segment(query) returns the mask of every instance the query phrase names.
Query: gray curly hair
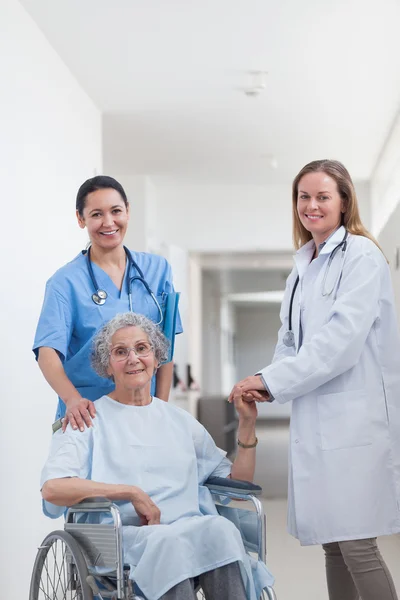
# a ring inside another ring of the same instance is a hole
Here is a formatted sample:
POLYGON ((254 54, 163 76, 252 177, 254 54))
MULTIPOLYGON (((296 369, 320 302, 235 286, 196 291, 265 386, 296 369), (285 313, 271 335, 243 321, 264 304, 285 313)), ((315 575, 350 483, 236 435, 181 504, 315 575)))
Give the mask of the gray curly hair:
POLYGON ((159 365, 168 360, 168 354, 169 342, 160 329, 155 323, 143 315, 130 312, 118 314, 101 328, 95 336, 93 341, 91 359, 92 366, 98 375, 104 378, 113 379, 107 372, 109 365, 109 359, 112 337, 120 329, 131 326, 138 327, 146 334, 151 345, 156 359, 159 365))

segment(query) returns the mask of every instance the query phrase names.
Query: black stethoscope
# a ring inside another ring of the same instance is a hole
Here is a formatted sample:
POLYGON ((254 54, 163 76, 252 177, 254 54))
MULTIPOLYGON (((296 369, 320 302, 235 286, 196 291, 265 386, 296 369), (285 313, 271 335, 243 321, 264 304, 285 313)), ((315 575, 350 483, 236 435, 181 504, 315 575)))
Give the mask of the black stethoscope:
MULTIPOLYGON (((326 282, 329 270, 334 257, 341 247, 342 251, 342 262, 343 262, 346 249, 347 249, 347 243, 348 231, 346 230, 343 240, 333 249, 330 255, 323 279, 321 292, 323 297, 331 295, 334 290, 342 269, 340 269, 338 275, 329 291, 326 291, 326 282)), ((292 328, 292 313, 294 297, 299 283, 299 275, 298 275, 294 284, 290 299, 289 310, 289 316, 288 329, 283 337, 283 343, 288 347, 295 347, 295 337, 292 328)))
MULTIPOLYGON (((158 301, 144 277, 144 275, 138 264, 134 260, 130 251, 124 246, 124 250, 128 261, 128 270, 135 269, 139 274, 130 278, 129 275, 129 271, 126 279, 127 283, 127 290, 129 301, 129 310, 133 313, 132 298, 132 286, 135 281, 140 281, 153 300, 158 310, 160 320, 155 324, 159 325, 163 320, 163 315, 162 310, 158 301)), ((94 303, 99 306, 104 305, 108 297, 107 292, 99 287, 95 277, 90 256, 90 246, 87 250, 83 250, 82 253, 86 255, 88 271, 95 291, 91 297, 94 303)))

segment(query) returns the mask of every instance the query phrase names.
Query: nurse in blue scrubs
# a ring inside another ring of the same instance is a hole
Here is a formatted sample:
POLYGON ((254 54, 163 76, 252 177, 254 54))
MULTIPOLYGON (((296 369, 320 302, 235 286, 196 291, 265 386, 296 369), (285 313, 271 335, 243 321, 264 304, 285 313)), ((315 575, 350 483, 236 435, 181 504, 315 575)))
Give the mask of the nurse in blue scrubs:
MULTIPOLYGON (((90 366, 90 356, 93 337, 100 327, 116 315, 131 310, 144 315, 157 323, 161 320, 158 304, 162 308, 169 293, 173 292, 171 267, 164 258, 153 254, 130 251, 124 248, 123 241, 129 221, 130 207, 123 187, 112 177, 96 176, 83 183, 78 192, 76 202, 76 213, 79 226, 87 229, 90 240, 89 254, 81 252, 71 261, 57 271, 47 282, 44 301, 36 332, 33 349, 44 377, 59 397, 56 418, 64 417, 63 428, 70 422, 73 428, 83 430, 85 425, 90 426, 96 411, 94 401, 114 389, 113 383, 98 376, 90 366), (134 261, 142 272, 150 290, 154 293, 157 303, 151 296, 130 258, 134 261), (106 294, 105 302, 99 303, 93 301, 106 294), (94 289, 93 277, 98 287, 94 289), (129 290, 131 294, 131 304, 129 298, 129 290)), ((153 386, 153 394, 167 402, 172 380, 173 363, 169 362, 159 368, 153 386)), ((177 312, 176 333, 182 332, 180 317, 177 312)))

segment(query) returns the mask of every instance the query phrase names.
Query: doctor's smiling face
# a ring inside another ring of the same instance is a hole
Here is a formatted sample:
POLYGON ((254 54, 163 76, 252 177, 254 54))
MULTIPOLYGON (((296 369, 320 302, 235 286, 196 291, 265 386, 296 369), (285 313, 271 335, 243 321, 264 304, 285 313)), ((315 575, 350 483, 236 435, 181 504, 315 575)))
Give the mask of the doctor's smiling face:
POLYGON ((324 241, 341 225, 342 219, 342 215, 345 211, 343 201, 339 193, 336 181, 331 177, 322 171, 306 173, 300 180, 298 185, 297 200, 297 211, 300 220, 305 229, 311 233, 317 247, 324 241))
POLYGON ((89 192, 85 198, 84 206, 81 212, 77 210, 77 217, 80 228, 87 228, 90 239, 94 249, 111 250, 122 244, 127 229, 129 218, 129 206, 124 200, 117 190, 110 188, 104 188, 89 192))

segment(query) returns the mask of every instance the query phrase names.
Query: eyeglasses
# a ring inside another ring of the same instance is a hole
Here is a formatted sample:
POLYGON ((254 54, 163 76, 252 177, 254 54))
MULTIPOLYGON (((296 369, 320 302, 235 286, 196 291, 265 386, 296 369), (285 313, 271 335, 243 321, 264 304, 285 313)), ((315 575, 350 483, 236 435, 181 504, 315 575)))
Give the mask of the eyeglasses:
POLYGON ((142 342, 131 348, 126 347, 122 346, 113 347, 110 352, 110 356, 114 361, 119 362, 127 360, 131 351, 133 351, 137 357, 142 358, 149 356, 153 349, 150 343, 142 342))

